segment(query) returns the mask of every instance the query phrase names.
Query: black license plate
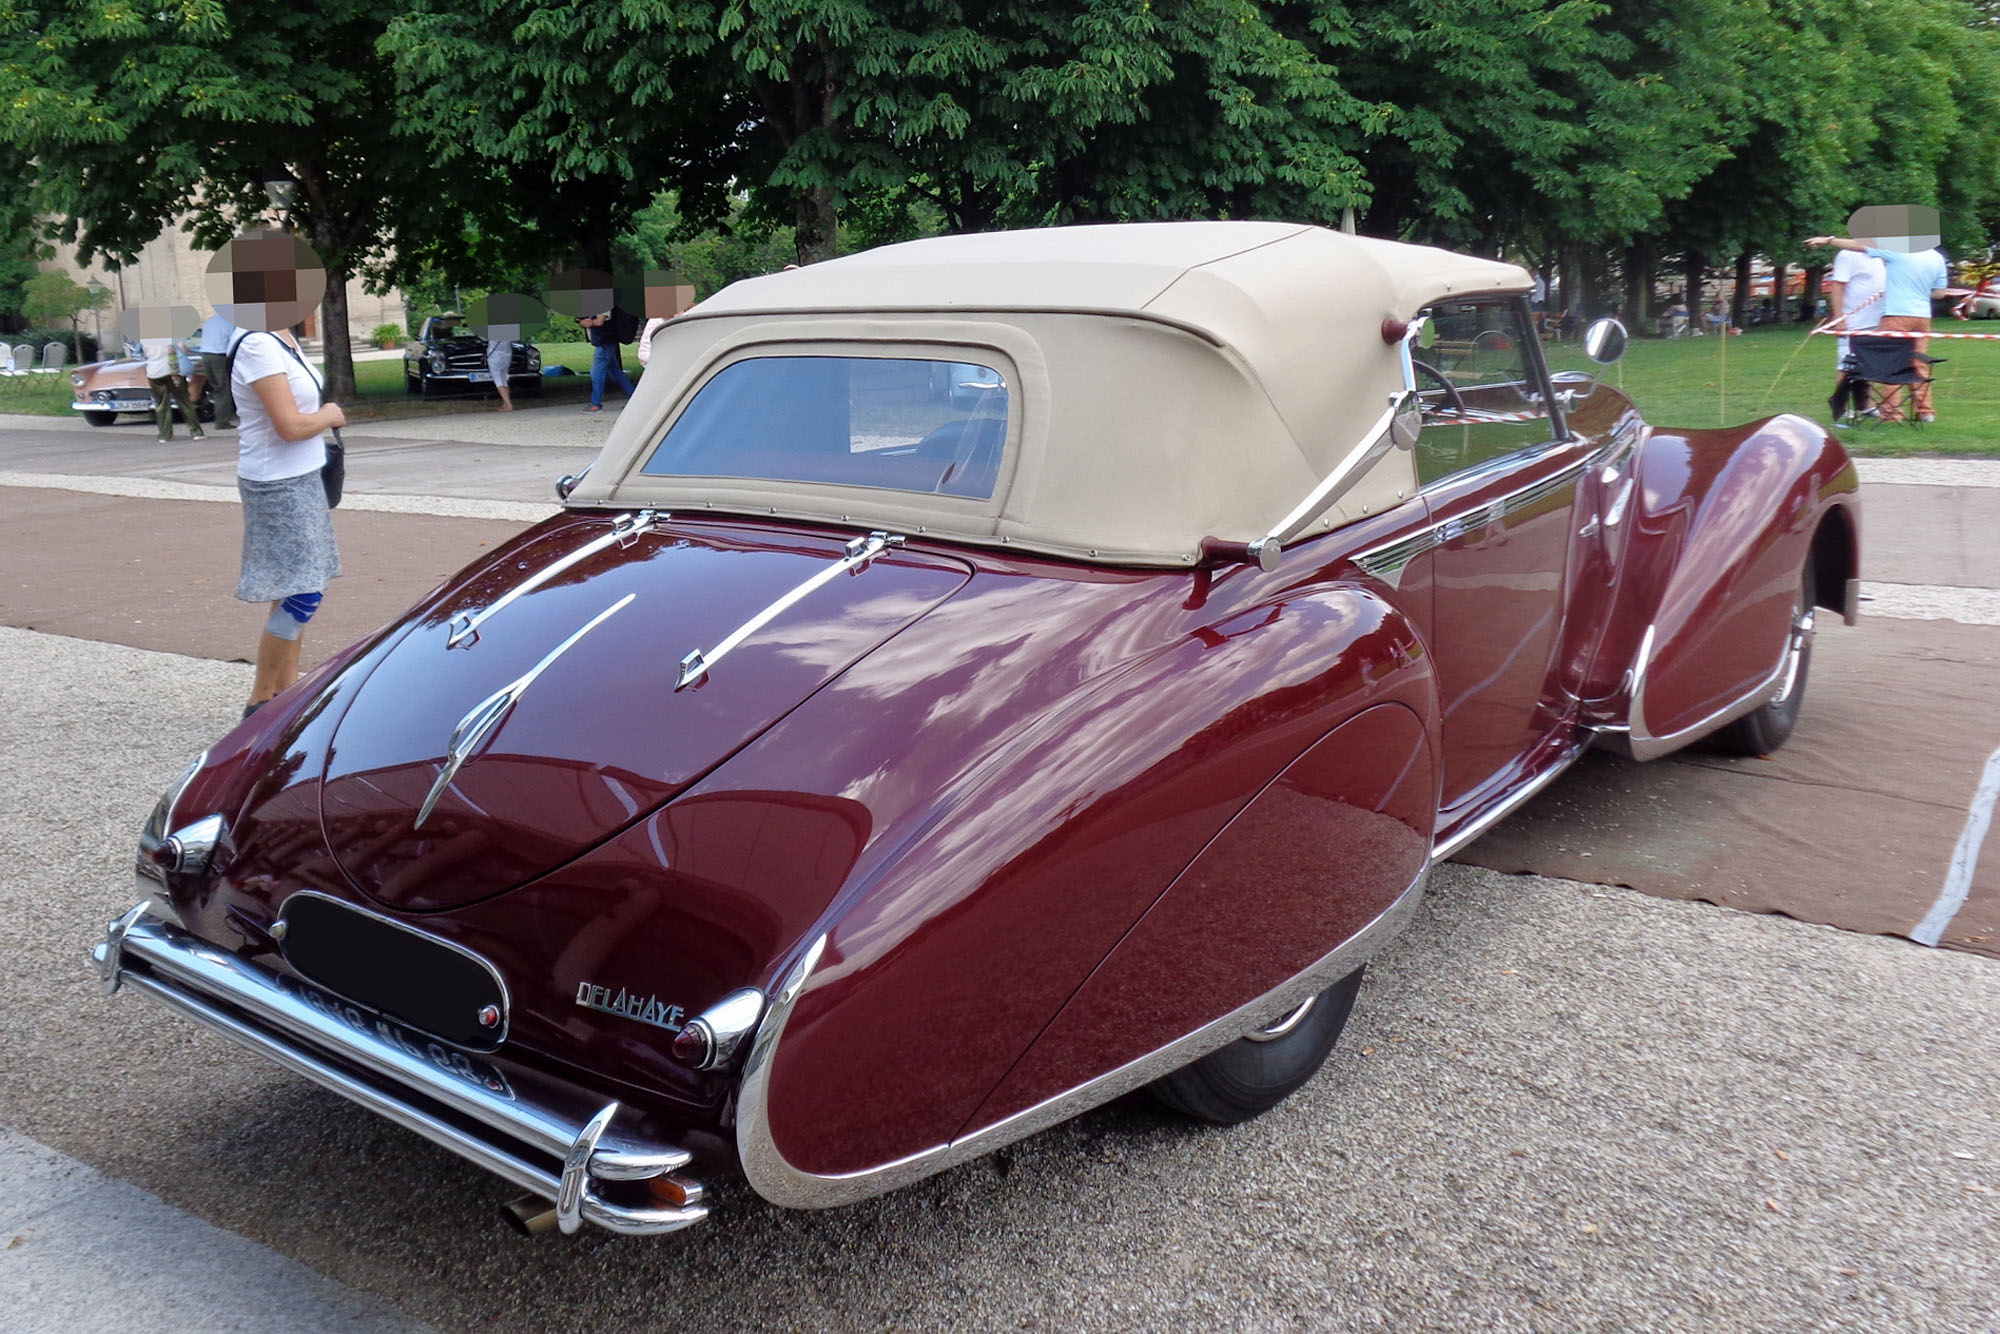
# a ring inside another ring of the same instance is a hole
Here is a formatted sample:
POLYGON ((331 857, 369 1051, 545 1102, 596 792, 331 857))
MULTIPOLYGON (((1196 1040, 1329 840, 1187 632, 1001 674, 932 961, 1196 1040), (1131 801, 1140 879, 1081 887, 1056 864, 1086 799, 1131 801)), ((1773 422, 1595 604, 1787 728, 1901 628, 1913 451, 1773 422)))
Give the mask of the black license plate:
POLYGON ((281 912, 283 953, 288 963, 305 979, 421 1032, 467 1048, 489 1050, 498 1047, 506 1035, 508 1003, 504 985, 491 965, 469 951, 315 893, 303 892, 288 898, 281 912))
POLYGON ((360 1033, 388 1044, 490 1094, 513 1102, 517 1095, 506 1075, 495 1066, 369 1010, 292 978, 278 977, 279 988, 315 1011, 360 1033))

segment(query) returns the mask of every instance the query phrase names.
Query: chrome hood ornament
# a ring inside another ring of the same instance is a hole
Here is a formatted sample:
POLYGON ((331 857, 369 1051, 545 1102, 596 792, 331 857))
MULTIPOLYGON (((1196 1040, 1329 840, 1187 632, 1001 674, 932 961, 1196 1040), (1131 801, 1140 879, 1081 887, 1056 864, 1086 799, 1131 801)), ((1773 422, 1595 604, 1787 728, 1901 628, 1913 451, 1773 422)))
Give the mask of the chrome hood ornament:
POLYGON ((526 672, 470 709, 455 727, 446 759, 420 808, 412 827, 421 828, 463 765, 498 728, 524 693, 543 672, 591 631, 636 599, 636 594, 627 594, 571 634, 526 672))

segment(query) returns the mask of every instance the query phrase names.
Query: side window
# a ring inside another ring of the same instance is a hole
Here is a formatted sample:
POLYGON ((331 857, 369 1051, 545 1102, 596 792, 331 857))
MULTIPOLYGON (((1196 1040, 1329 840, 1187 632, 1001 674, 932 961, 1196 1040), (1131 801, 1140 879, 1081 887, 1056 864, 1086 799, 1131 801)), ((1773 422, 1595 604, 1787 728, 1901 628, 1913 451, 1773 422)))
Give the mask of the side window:
POLYGON ((1523 302, 1514 296, 1440 302, 1423 311, 1432 321, 1423 344, 1413 354, 1416 388, 1424 406, 1423 425, 1415 450, 1420 482, 1425 486, 1495 459, 1542 445, 1551 438, 1551 426, 1530 349, 1535 335, 1523 302))

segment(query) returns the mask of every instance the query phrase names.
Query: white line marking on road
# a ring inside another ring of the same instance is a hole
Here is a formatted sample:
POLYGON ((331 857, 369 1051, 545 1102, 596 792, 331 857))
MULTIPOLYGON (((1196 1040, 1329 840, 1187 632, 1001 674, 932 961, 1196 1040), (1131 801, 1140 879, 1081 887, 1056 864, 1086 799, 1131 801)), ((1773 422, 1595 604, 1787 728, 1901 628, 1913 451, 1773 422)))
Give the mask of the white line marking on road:
POLYGON ((1996 799, 2000 799, 2000 750, 1996 750, 1989 758, 1972 800, 1967 821, 1956 845, 1941 893, 1927 915, 1911 933, 1910 939, 1934 947, 1967 898, 1983 841, 1992 820, 1996 799))
POLYGON ((1969 625, 2000 625, 2000 589, 1977 587, 1949 586, 1863 581, 1861 591, 1864 601, 1860 611, 1864 622, 1870 618, 1944 620, 1969 625))
MULTIPOLYGON (((142 478, 31 473, 0 471, 0 486, 63 490, 130 498, 240 503, 236 488, 142 478)), ((559 506, 539 503, 366 493, 349 490, 342 499, 343 510, 502 520, 534 523, 561 511, 559 506)))
POLYGON ((1864 484, 2000 487, 2000 459, 1935 459, 1863 458, 1855 460, 1859 477, 1864 484))

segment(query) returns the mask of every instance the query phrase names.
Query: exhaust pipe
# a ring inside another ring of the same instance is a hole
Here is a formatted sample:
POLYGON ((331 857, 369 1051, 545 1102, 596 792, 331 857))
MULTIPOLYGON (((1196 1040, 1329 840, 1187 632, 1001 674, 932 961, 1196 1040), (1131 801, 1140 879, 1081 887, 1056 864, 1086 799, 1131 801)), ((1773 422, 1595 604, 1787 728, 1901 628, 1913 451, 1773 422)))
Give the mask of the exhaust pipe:
POLYGON ((553 1231, 557 1225, 557 1211, 553 1203, 537 1195, 526 1194, 511 1201, 502 1207, 501 1212, 507 1223, 523 1236, 534 1237, 553 1231))

